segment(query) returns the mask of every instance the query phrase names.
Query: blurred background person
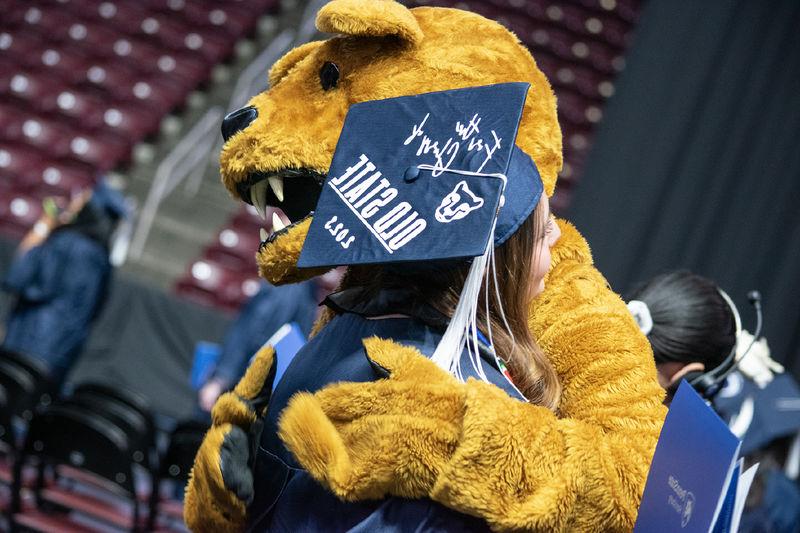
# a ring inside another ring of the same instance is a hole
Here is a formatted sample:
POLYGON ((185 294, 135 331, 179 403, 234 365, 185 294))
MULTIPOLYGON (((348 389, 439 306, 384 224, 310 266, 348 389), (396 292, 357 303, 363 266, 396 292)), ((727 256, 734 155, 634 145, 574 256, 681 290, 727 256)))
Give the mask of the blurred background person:
POLYGON ((756 339, 746 330, 740 330, 738 311, 722 290, 712 281, 687 271, 676 271, 657 276, 636 289, 627 305, 652 346, 660 383, 667 391, 666 403, 669 403, 681 380, 686 378, 729 425, 731 431, 744 441, 740 452, 748 466, 757 463, 759 467, 747 500, 740 528, 744 532, 781 532, 794 533, 800 531, 800 489, 796 483, 799 446, 797 436, 800 429, 800 390, 792 377, 783 373, 783 367, 772 359, 766 339, 756 339), (737 370, 721 380, 718 387, 703 387, 697 379, 717 368, 728 368, 729 363, 737 370))
POLYGON ((98 315, 107 294, 112 272, 109 256, 110 241, 119 221, 125 216, 125 205, 123 196, 102 182, 93 189, 74 196, 62 212, 53 204, 46 206, 45 213, 21 242, 3 282, 3 287, 15 297, 15 302, 7 320, 3 348, 37 358, 44 362, 55 385, 60 385, 75 362, 90 332, 90 325, 98 315))
POLYGON ((342 269, 335 269, 326 274, 302 283, 286 285, 277 287, 262 280, 259 291, 244 304, 241 311, 226 333, 220 356, 215 368, 206 382, 198 392, 198 405, 203 412, 209 413, 217 399, 222 393, 232 388, 244 373, 252 356, 285 324, 296 324, 307 339, 318 315, 320 302, 337 287, 341 279, 342 269))
POLYGON ((752 463, 759 463, 758 474, 748 496, 740 530, 744 532, 800 532, 800 494, 797 483, 800 458, 800 388, 792 376, 786 373, 777 374, 769 381, 761 385, 744 372, 737 371, 730 376, 715 400, 715 409, 742 441, 741 453, 752 463))

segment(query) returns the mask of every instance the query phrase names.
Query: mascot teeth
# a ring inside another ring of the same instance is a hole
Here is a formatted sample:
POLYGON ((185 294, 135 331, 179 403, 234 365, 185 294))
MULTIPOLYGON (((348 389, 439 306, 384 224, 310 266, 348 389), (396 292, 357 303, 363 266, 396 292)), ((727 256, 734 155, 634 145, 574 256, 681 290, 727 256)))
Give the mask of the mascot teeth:
POLYGON ((266 181, 262 181, 253 185, 250 190, 251 202, 261 216, 266 220, 266 201, 267 187, 268 185, 266 181))
POLYGON ((273 191, 279 202, 284 202, 283 182, 283 178, 277 176, 273 176, 268 178, 269 185, 272 187, 273 191))
POLYGON ((260 228, 260 230, 259 234, 261 242, 263 242, 267 240, 269 236, 267 232, 264 228, 260 228))
POLYGON ((279 215, 275 212, 272 213, 272 217, 273 233, 277 232, 285 228, 286 226, 281 219, 279 215))

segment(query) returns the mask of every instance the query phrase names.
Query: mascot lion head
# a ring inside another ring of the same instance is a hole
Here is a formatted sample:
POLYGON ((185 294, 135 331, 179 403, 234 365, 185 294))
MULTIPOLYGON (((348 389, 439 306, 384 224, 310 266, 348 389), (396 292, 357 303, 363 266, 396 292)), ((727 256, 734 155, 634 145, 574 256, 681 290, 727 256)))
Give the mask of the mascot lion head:
POLYGON ((456 9, 422 7, 409 10, 397 2, 386 0, 334 0, 321 9, 316 20, 318 30, 334 34, 329 40, 310 42, 294 49, 278 60, 269 72, 269 89, 251 99, 248 106, 228 115, 223 124, 224 145, 221 155, 221 178, 230 192, 264 213, 266 206, 279 207, 292 223, 282 228, 280 223, 260 245, 257 254, 260 275, 274 284, 297 282, 318 275, 320 271, 298 269, 296 265, 349 106, 359 102, 506 82, 528 82, 530 86, 516 142, 536 163, 548 195, 552 194, 562 162, 561 132, 557 120, 555 97, 549 83, 526 48, 504 27, 479 15, 456 9))

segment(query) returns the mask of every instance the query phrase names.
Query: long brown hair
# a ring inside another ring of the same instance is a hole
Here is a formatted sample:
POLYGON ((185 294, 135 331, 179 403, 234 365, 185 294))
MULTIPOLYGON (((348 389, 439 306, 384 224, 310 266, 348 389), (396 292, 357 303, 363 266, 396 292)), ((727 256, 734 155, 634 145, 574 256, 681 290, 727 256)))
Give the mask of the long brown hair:
MULTIPOLYGON (((533 288, 532 265, 544 245, 546 219, 541 202, 514 234, 502 245, 495 250, 495 261, 500 302, 492 283, 489 288, 489 315, 487 324, 485 284, 481 291, 478 309, 478 327, 485 332, 491 327, 493 345, 498 355, 506 364, 516 387, 534 404, 557 410, 561 394, 561 384, 553 367, 532 336, 528 324, 533 288), (503 313, 511 331, 507 330, 503 320, 503 313)), ((379 271, 361 272, 351 268, 342 284, 343 287, 358 285, 374 290, 390 287, 410 288, 420 300, 426 301, 448 317, 454 314, 470 266, 466 264, 455 268, 435 269, 425 273, 409 272, 403 273, 401 269, 383 269, 379 271)))

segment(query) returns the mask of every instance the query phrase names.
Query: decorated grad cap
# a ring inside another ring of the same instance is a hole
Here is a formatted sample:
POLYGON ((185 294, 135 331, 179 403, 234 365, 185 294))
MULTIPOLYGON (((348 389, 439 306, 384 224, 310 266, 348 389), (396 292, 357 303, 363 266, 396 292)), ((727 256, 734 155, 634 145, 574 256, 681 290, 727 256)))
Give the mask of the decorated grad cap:
MULTIPOLYGON (((414 272, 447 260, 472 260, 458 303, 431 360, 462 380, 461 359, 465 346, 477 375, 488 382, 481 363, 476 312, 482 284, 489 284, 488 268, 492 265, 494 248, 506 241, 532 212, 544 191, 541 178, 532 159, 514 145, 529 83, 507 83, 365 102, 350 107, 297 265, 302 268, 365 264, 399 265, 414 272)), ((499 364, 489 333, 488 348, 499 364)))
POLYGON ((300 268, 359 264, 424 263, 434 261, 472 258, 485 254, 490 240, 495 247, 505 242, 531 213, 541 197, 543 186, 534 162, 514 144, 528 87, 528 83, 507 83, 366 102, 352 105, 348 113, 298 263, 300 268))

